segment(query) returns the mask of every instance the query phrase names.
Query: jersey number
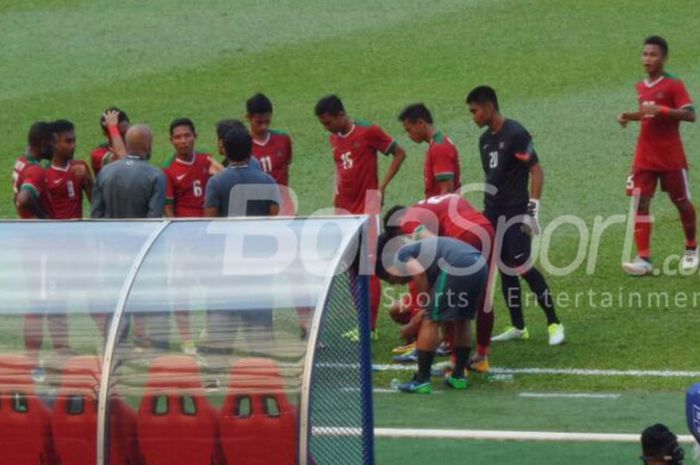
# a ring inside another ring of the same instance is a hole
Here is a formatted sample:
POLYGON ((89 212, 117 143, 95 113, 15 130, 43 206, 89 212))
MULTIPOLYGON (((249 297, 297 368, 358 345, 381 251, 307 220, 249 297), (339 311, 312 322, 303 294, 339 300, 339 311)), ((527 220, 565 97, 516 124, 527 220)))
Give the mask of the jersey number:
POLYGON ((498 165, 498 151, 493 151, 489 153, 489 168, 493 169, 497 167, 498 165))
POLYGON ((195 197, 201 197, 203 193, 202 185, 201 184, 201 180, 195 180, 193 183, 193 193, 195 197))
POLYGON ((265 156, 260 158, 260 162, 262 166, 264 172, 269 173, 272 171, 272 161, 270 156, 265 156))
POLYGON ((353 161, 351 157, 352 152, 346 152, 341 155, 341 157, 342 165, 343 169, 347 170, 352 168, 353 166, 353 161))
POLYGON ((68 181, 66 185, 67 187, 68 197, 73 198, 75 197, 75 191, 73 181, 68 181))

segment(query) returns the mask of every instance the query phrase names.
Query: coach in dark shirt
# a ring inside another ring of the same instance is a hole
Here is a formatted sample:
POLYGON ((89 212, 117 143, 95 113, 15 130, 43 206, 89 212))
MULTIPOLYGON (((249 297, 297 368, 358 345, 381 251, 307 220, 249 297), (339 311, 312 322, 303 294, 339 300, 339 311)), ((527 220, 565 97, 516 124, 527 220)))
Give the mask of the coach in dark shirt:
POLYGON ((227 158, 230 162, 227 168, 210 179, 206 187, 205 208, 205 216, 210 217, 243 216, 270 216, 278 214, 280 201, 279 190, 273 178, 260 170, 254 168, 249 164, 252 150, 252 138, 243 125, 231 128, 224 136, 223 141, 224 150, 227 158))
POLYGON ((151 154, 152 140, 152 133, 149 127, 145 125, 135 125, 130 128, 126 135, 126 146, 128 154, 126 158, 108 164, 100 171, 93 190, 91 218, 162 218, 165 202, 166 178, 163 171, 149 164, 148 160, 151 154))

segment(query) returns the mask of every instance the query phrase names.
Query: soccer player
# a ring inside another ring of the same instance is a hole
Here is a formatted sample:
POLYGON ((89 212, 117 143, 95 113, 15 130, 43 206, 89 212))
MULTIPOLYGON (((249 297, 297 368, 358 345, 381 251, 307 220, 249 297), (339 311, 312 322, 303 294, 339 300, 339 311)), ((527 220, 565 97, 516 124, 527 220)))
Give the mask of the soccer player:
POLYGON ((204 195, 206 186, 210 178, 224 168, 212 158, 210 154, 197 152, 195 146, 197 135, 194 124, 189 118, 180 118, 174 120, 169 126, 170 140, 176 153, 165 163, 164 170, 167 178, 166 203, 164 212, 166 217, 204 217, 204 195))
POLYGON ((456 389, 467 389, 465 371, 469 358, 471 341, 470 322, 474 317, 478 303, 484 293, 488 272, 486 261, 480 253, 470 245, 455 239, 434 236, 402 247, 395 253, 398 239, 389 240, 386 234, 381 234, 378 241, 377 274, 384 280, 393 284, 407 284, 411 281, 415 283, 417 294, 424 297, 417 300, 424 315, 418 335, 417 346, 418 371, 411 381, 399 385, 401 392, 427 394, 433 392, 430 380, 432 363, 439 343, 439 328, 451 327, 454 335, 454 352, 456 359, 454 370, 446 380, 446 386, 456 389))
POLYGON ((28 146, 25 154, 19 157, 14 164, 12 176, 14 196, 14 202, 20 219, 46 219, 54 216, 49 193, 46 183, 46 172, 41 163, 45 160, 50 159, 53 151, 54 137, 50 123, 40 121, 33 124, 30 129, 28 136, 28 146))
POLYGON ((480 138, 479 143, 482 165, 485 174, 487 187, 484 198, 485 208, 484 214, 491 222, 496 231, 502 264, 511 269, 500 268, 501 284, 505 300, 510 312, 512 326, 493 338, 492 341, 524 340, 529 338, 521 306, 521 291, 519 278, 525 279, 547 317, 549 345, 559 345, 565 341, 564 327, 557 318, 550 290, 542 274, 529 262, 531 250, 531 234, 538 235, 540 229, 538 220, 540 199, 543 185, 543 172, 530 135, 522 125, 515 121, 504 117, 500 112, 496 92, 489 86, 479 86, 472 90, 467 97, 466 102, 473 119, 478 127, 487 128, 480 138), (532 178, 529 193, 527 184, 531 174, 532 178))
POLYGON ((624 129, 630 121, 639 121, 641 127, 632 168, 627 184, 627 194, 638 198, 634 232, 638 255, 634 261, 623 263, 623 270, 632 275, 647 275, 653 272, 650 242, 652 226, 649 214, 650 204, 658 182, 679 211, 685 238, 685 252, 680 269, 689 271, 698 268, 698 255, 696 237, 696 213, 690 198, 687 170, 688 166, 679 130, 680 121, 694 122, 696 118, 694 107, 683 81, 665 72, 664 67, 668 57, 668 43, 660 36, 650 36, 644 42, 642 61, 648 77, 636 86, 639 105, 638 111, 621 113, 618 117, 618 122, 624 129))
MULTIPOLYGON (((399 170, 406 157, 405 150, 380 127, 365 121, 351 119, 346 113, 342 101, 335 94, 320 98, 315 108, 315 114, 326 130, 331 133, 329 141, 332 148, 335 165, 335 208, 337 214, 362 214, 379 215, 387 187, 399 170), (391 154, 393 158, 388 170, 381 182, 378 181, 378 152, 386 155, 391 154)), ((376 324, 381 296, 381 284, 378 278, 373 275, 370 281, 371 309, 371 327, 373 339, 377 339, 376 324)), ((375 230, 369 232, 375 239, 378 232, 378 218, 370 223, 375 230)), ((346 334, 352 339, 358 340, 358 334, 356 330, 346 334)))
POLYGON ((460 168, 459 155, 455 144, 439 130, 433 126, 433 119, 431 113, 425 105, 421 103, 408 105, 398 117, 410 139, 414 142, 420 144, 425 142, 429 145, 425 157, 424 173, 425 189, 425 197, 427 198, 441 195, 456 191, 460 188, 460 168))
POLYGON ((112 107, 105 110, 100 119, 100 125, 107 141, 93 150, 91 154, 91 165, 95 176, 97 176, 103 167, 109 162, 124 158, 128 155, 125 144, 125 137, 130 125, 129 118, 125 112, 115 107, 112 107))
POLYGON ((286 187, 279 190, 282 195, 282 204, 280 208, 282 215, 295 215, 295 209, 286 189, 289 185, 289 168, 292 162, 292 140, 284 131, 270 129, 273 110, 272 102, 264 94, 258 93, 249 99, 246 103, 246 116, 250 125, 250 132, 253 139, 253 155, 260 163, 264 172, 273 177, 279 186, 286 187))
MULTIPOLYGON (((221 164, 224 167, 228 167, 230 163, 230 159, 226 156, 224 144, 224 137, 227 132, 232 129, 235 128, 247 130, 245 126, 240 120, 234 119, 225 119, 218 122, 216 126, 216 142, 219 155, 223 156, 223 160, 221 164)), ((252 155, 248 162, 249 166, 254 169, 261 170, 262 172, 262 167, 260 161, 252 155)))
MULTIPOLYGON (((491 269, 491 258, 494 247, 495 237, 494 230, 489 220, 465 199, 456 194, 447 194, 423 200, 408 208, 397 206, 391 208, 384 217, 384 229, 387 237, 396 237, 402 234, 416 240, 425 239, 434 236, 450 237, 469 244, 484 255, 491 269)), ((489 276, 487 291, 477 310, 477 351, 471 362, 472 370, 484 372, 489 370, 488 355, 494 320, 492 305, 491 285, 494 280, 489 276)), ((495 273, 495 267, 490 274, 495 273)))
POLYGON ((76 146, 76 138, 74 125, 68 120, 59 120, 52 123, 55 141, 51 165, 46 173, 47 185, 51 200, 54 214, 52 218, 61 220, 78 219, 83 218, 83 194, 90 200, 92 191, 93 181, 91 173, 86 163, 81 160, 73 160, 76 146))

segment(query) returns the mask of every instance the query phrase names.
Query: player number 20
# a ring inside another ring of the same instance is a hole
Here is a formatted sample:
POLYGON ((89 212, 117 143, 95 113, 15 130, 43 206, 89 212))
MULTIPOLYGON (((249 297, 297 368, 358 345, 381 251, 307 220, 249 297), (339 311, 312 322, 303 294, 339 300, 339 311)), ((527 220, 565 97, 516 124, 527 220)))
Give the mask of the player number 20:
POLYGON ((343 169, 347 170, 352 168, 353 166, 353 161, 351 156, 352 152, 348 151, 350 152, 346 152, 341 155, 341 160, 343 169))
POLYGON ((200 197, 203 195, 203 191, 202 187, 201 180, 195 180, 193 183, 193 193, 195 197, 200 197))
POLYGON ((489 167, 492 169, 497 167, 498 165, 498 151, 493 151, 489 153, 489 167))

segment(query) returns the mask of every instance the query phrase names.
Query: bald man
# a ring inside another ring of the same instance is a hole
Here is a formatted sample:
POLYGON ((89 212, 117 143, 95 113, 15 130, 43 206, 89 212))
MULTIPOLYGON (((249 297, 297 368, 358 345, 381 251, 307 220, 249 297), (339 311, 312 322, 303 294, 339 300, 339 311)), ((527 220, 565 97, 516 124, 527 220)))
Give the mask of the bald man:
POLYGON ((126 134, 126 147, 128 154, 125 158, 108 164, 100 171, 93 190, 92 213, 92 218, 162 218, 165 203, 166 183, 166 177, 163 171, 147 163, 151 153, 153 135, 149 127, 142 124, 138 124, 131 127, 126 134))

